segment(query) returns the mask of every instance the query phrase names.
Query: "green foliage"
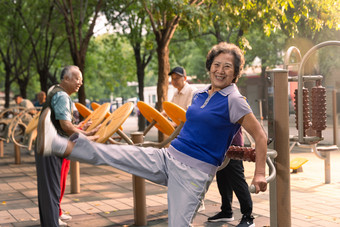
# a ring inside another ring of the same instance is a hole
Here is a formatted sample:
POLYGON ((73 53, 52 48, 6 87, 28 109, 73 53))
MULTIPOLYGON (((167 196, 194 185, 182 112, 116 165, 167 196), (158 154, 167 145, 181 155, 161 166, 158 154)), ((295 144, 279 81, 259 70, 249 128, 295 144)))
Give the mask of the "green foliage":
POLYGON ((246 63, 251 64, 256 57, 260 58, 264 67, 268 66, 273 67, 276 65, 283 63, 283 57, 282 52, 285 47, 286 39, 285 35, 278 31, 273 33, 269 36, 265 35, 259 28, 255 28, 249 32, 246 37, 250 44, 249 49, 245 53, 246 63))
POLYGON ((17 9, 20 7, 20 1, 16 2, 6 0, 1 2, 0 9, 0 19, 2 22, 0 29, 0 36, 2 37, 2 41, 0 43, 0 49, 1 59, 3 63, 5 71, 5 91, 8 96, 10 90, 9 86, 15 82, 17 82, 20 88, 20 92, 25 98, 27 91, 27 84, 30 76, 30 72, 32 61, 32 50, 26 46, 29 44, 29 37, 23 28, 24 24, 19 20, 13 20, 13 17, 18 18, 19 14, 17 9))
POLYGON ((127 86, 127 81, 135 81, 135 62, 131 48, 127 40, 115 35, 102 35, 91 40, 87 57, 87 61, 85 71, 87 81, 86 86, 87 98, 91 100, 110 98, 111 93, 116 97, 123 97, 125 98, 136 97, 136 88, 127 86))
POLYGON ((153 75, 145 75, 145 70, 146 68, 152 60, 156 48, 155 41, 153 37, 153 33, 150 25, 150 21, 148 16, 141 2, 139 1, 125 2, 115 1, 113 2, 107 3, 104 11, 106 16, 112 25, 120 34, 124 39, 124 40, 128 40, 133 50, 135 61, 135 73, 136 77, 135 81, 139 81, 138 88, 138 97, 143 101, 143 88, 145 84, 145 77, 149 83, 150 82, 149 78, 153 75))
MULTIPOLYGON (((155 0, 151 1, 121 0, 105 1, 104 13, 116 31, 113 35, 104 35, 92 39, 86 56, 85 71, 85 89, 87 98, 94 99, 109 98, 112 92, 115 97, 123 97, 127 98, 136 96, 136 87, 127 87, 127 81, 137 81, 135 50, 140 50, 140 56, 146 56, 157 48, 155 34, 159 36, 168 35, 171 41, 169 47, 170 52, 169 56, 170 68, 179 65, 185 67, 189 76, 196 76, 196 82, 209 82, 205 68, 205 57, 211 46, 221 41, 233 42, 239 45, 245 51, 248 64, 258 55, 266 66, 272 66, 282 62, 282 54, 288 46, 295 45, 302 50, 302 54, 312 46, 326 40, 340 40, 339 34, 334 32, 340 29, 340 0, 280 0, 276 1, 262 0, 229 1, 221 0, 190 1, 186 0, 155 0), (174 33, 165 34, 165 27, 176 17, 180 18, 174 33), (150 10, 158 32, 153 31, 150 18, 144 6, 150 10), (193 1, 197 5, 190 5, 193 1), (298 40, 304 40, 303 44, 298 40)), ((25 47, 20 55, 22 62, 29 62, 32 50, 28 42, 28 36, 23 26, 33 31, 39 26, 47 26, 47 22, 41 21, 46 17, 50 1, 41 2, 4 0, 0 2, 0 34, 2 38, 0 42, 0 50, 16 44, 18 48, 25 47), (15 11, 20 2, 23 14, 29 23, 23 25, 15 11)), ((72 2, 74 16, 77 22, 84 22, 82 29, 84 38, 93 14, 93 8, 98 1, 87 1, 77 0, 72 2), (81 10, 87 7, 87 11, 81 10)), ((49 35, 54 34, 54 39, 58 44, 53 44, 50 51, 55 52, 62 39, 67 38, 61 13, 57 11, 49 25, 49 35)), ((324 59, 320 63, 320 72, 327 73, 340 63, 336 60, 331 60, 339 58, 337 48, 319 51, 319 59, 324 59)), ((65 43, 56 58, 49 66, 52 75, 56 73, 58 79, 61 68, 65 65, 72 64, 72 57, 68 49, 69 45, 65 43)), ((155 56, 145 68, 145 86, 157 85, 159 61, 155 56)), ((39 91, 37 71, 37 66, 32 64, 30 68, 30 78, 27 89, 29 98, 39 91)), ((5 73, 3 59, 0 68, 0 88, 4 90, 5 73)), ((40 59, 44 55, 45 47, 44 42, 37 42, 40 59)), ((34 40, 49 37, 39 33, 34 33, 34 40)), ((12 83, 11 88, 15 93, 19 93, 19 86, 12 83)), ((19 52, 13 51, 10 56, 14 56, 19 52)), ((21 72, 20 79, 25 74, 21 72)), ((10 79, 14 78, 13 71, 10 79)))
POLYGON ((193 82, 198 83, 209 83, 209 79, 206 72, 205 65, 206 55, 213 44, 214 45, 216 43, 216 39, 211 36, 204 36, 193 39, 189 39, 187 32, 182 30, 176 32, 174 37, 169 47, 170 51, 170 64, 171 68, 178 66, 182 66, 186 69, 187 75, 193 77, 193 82))

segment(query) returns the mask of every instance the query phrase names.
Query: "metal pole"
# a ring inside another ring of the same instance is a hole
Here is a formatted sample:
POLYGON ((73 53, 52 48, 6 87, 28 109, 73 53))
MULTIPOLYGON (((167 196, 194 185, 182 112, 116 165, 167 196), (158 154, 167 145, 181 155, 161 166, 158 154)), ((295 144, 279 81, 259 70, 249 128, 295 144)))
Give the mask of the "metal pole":
POLYGON ((325 184, 330 184, 331 182, 331 169, 330 165, 331 167, 330 156, 330 151, 324 151, 326 152, 322 152, 322 156, 326 158, 324 160, 325 176, 325 184))
POLYGON ((4 157, 4 145, 3 140, 0 140, 0 157, 4 157))
POLYGON ((71 192, 72 194, 76 194, 80 193, 80 166, 78 161, 71 161, 70 165, 71 171, 71 192))
POLYGON ((18 145, 14 144, 15 156, 15 164, 21 164, 21 156, 20 147, 18 145))
POLYGON ((338 137, 337 133, 338 123, 337 106, 337 99, 336 95, 337 91, 334 89, 332 93, 332 95, 333 99, 332 97, 333 104, 332 102, 333 106, 332 104, 333 110, 333 144, 336 145, 338 144, 338 137))
MULTIPOLYGON (((147 217, 146 206, 146 200, 145 183, 145 179, 134 175, 132 176, 133 184, 133 188, 134 208, 134 215, 135 225, 138 226, 146 226, 147 224, 147 220, 146 215, 147 217)), ((135 133, 131 133, 131 138, 134 144, 140 144, 144 142, 144 139, 143 132, 133 132, 135 133)))
POLYGON ((290 227, 291 225, 291 211, 290 178, 290 165, 289 142, 289 116, 288 93, 288 71, 280 69, 278 70, 273 70, 274 76, 274 144, 274 148, 278 154, 276 158, 276 169, 277 173, 276 178, 276 204, 277 218, 276 223, 272 224, 272 219, 271 222, 271 226, 290 227))

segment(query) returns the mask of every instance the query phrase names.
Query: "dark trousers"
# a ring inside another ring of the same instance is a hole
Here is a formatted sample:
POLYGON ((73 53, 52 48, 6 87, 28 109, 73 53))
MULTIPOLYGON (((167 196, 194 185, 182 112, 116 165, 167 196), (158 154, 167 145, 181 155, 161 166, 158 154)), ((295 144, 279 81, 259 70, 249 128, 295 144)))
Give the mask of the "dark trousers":
POLYGON ((230 217, 233 213, 232 208, 233 190, 234 191, 239 201, 240 205, 241 213, 244 215, 250 215, 252 212, 252 201, 247 182, 245 180, 243 162, 242 160, 233 160, 231 159, 229 163, 225 168, 221 170, 216 173, 217 184, 222 200, 221 211, 230 217))
POLYGON ((48 156, 44 157, 39 155, 35 152, 37 175, 38 199, 40 222, 42 227, 59 227, 59 221, 58 223, 59 215, 60 186, 60 177, 62 161, 64 159, 54 156, 48 156))

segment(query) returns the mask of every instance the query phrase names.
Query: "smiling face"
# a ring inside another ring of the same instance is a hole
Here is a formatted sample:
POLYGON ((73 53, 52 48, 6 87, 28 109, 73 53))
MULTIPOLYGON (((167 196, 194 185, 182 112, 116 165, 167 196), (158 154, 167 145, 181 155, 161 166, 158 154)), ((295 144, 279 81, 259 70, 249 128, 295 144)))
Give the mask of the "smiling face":
POLYGON ((83 82, 82 74, 79 70, 75 70, 72 74, 72 78, 70 79, 70 83, 73 90, 73 92, 78 92, 80 87, 82 86, 83 82))
POLYGON ((215 57, 212 63, 209 73, 210 78, 212 87, 211 88, 211 93, 218 91, 230 85, 233 81, 235 77, 234 64, 234 57, 232 54, 226 53, 221 53, 215 57))
POLYGON ((83 79, 82 74, 80 70, 76 68, 72 68, 68 74, 64 76, 64 78, 61 83, 62 86, 69 95, 74 94, 72 93, 78 92, 79 88, 81 87, 83 83, 83 79))

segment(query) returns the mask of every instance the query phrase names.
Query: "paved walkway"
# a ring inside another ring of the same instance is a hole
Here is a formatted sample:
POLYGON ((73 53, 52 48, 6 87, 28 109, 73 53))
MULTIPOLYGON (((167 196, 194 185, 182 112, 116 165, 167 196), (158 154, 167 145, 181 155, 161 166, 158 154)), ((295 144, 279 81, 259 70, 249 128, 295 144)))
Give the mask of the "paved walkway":
MULTIPOLYGON (((80 167, 81 173, 81 194, 70 194, 70 186, 68 178, 65 196, 62 202, 62 208, 73 217, 68 226, 134 226, 134 221, 132 187, 132 176, 111 167, 103 166, 94 166, 82 163, 80 167)), ((340 226, 340 152, 331 152, 331 184, 324 184, 324 161, 318 158, 307 149, 295 148, 291 155, 291 159, 297 157, 304 157, 309 160, 303 167, 303 172, 291 175, 291 219, 293 227, 320 226, 340 226)), ((0 158, 0 226, 39 226, 39 219, 37 203, 36 175, 35 171, 34 158, 22 149, 22 161, 20 165, 14 164, 14 153, 13 144, 4 144, 4 157, 0 158)), ((166 188, 146 181, 148 226, 167 226, 167 211, 166 188)), ((194 221, 194 226, 233 226, 237 225, 241 216, 237 199, 233 202, 235 221, 228 223, 208 223, 207 218, 219 211, 220 199, 215 179, 206 195, 205 204, 205 211, 198 213, 194 221)), ((269 226, 270 222, 269 213, 269 191, 260 194, 252 195, 254 206, 254 213, 256 226, 269 226)), ((253 177, 254 163, 245 162, 245 173, 248 183, 253 177)), ((132 118, 123 126, 125 132, 136 121, 132 118)))

